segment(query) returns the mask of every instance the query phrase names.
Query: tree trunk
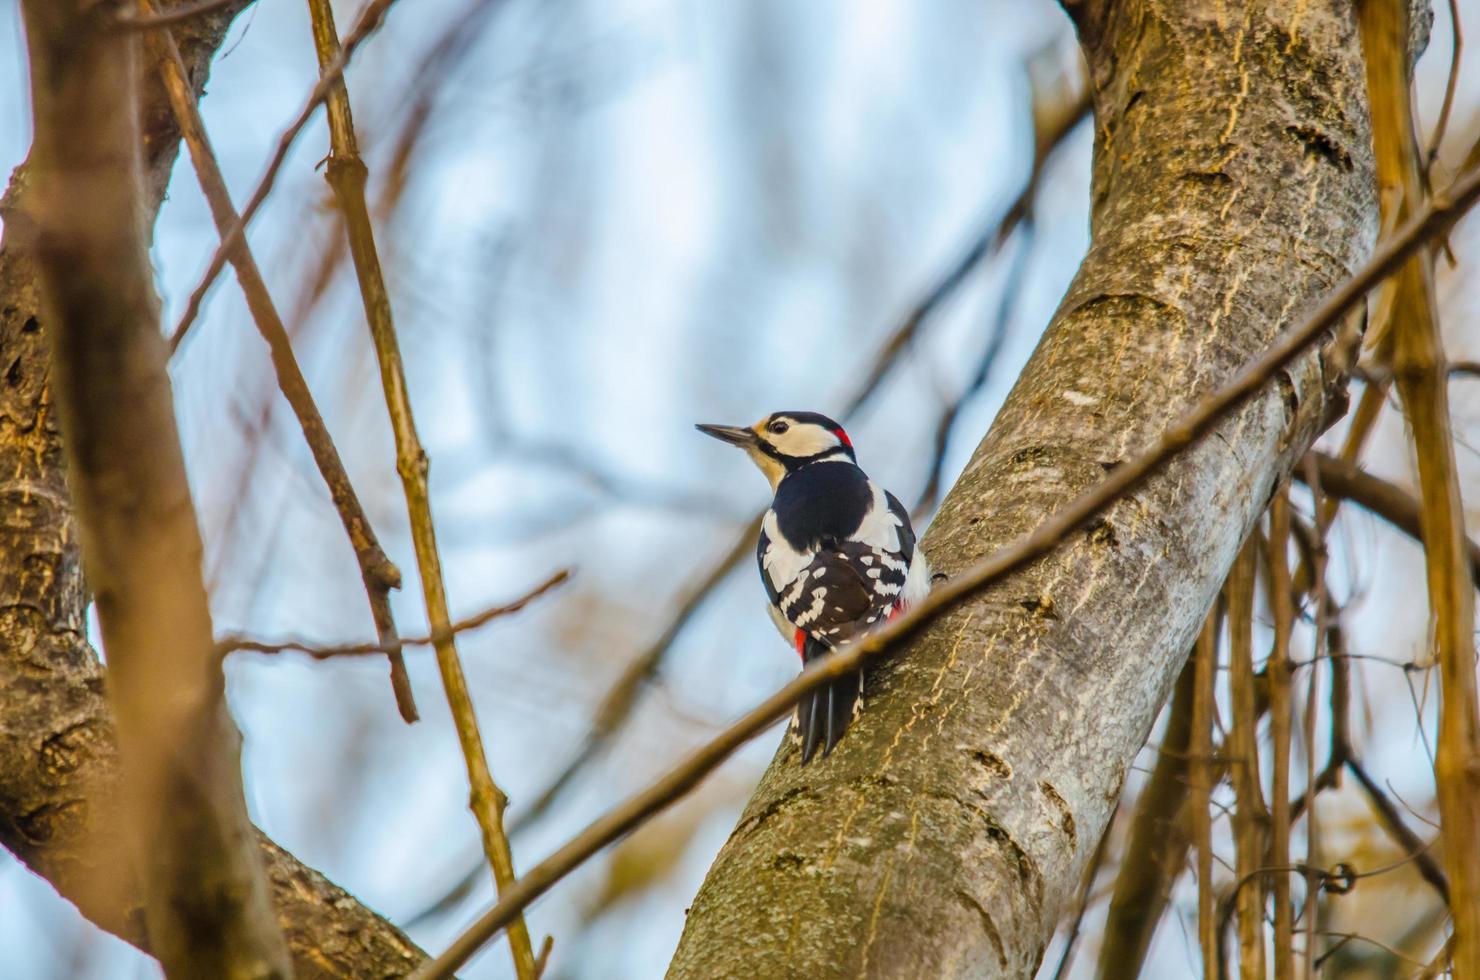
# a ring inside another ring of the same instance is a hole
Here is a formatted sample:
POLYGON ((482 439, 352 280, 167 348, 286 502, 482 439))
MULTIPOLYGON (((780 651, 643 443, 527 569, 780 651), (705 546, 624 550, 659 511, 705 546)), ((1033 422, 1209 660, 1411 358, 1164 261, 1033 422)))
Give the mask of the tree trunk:
MULTIPOLYGON (((18 169, 0 207, 7 219, 7 236, 0 254, 0 842, 70 899, 95 923, 146 949, 142 901, 124 834, 116 737, 104 690, 103 670, 85 640, 86 599, 44 340, 48 326, 40 305, 35 257, 18 241, 36 204, 31 164, 18 169)), ((259 834, 255 841, 266 870, 278 924, 286 934, 298 977, 400 976, 409 972, 424 955, 397 930, 259 834)), ((147 228, 158 211, 180 141, 164 95, 149 72, 141 98, 143 197, 137 209, 147 228)), ((248 3, 242 0, 173 28, 198 96, 204 85, 210 61, 231 19, 248 3)))
MULTIPOLYGON (((712 868, 691 910, 668 976, 1022 977, 1032 975, 1119 796, 1125 774, 1156 718, 1246 533, 1342 396, 1322 349, 1309 354, 1147 485, 1047 558, 947 616, 869 678, 869 706, 831 757, 803 768, 784 746, 712 868)), ((1366 259, 1378 231, 1372 152, 1357 17, 1349 0, 1118 0, 1069 2, 1091 70, 1096 114, 1090 251, 1035 353, 924 540, 937 569, 953 575, 1038 524, 1266 348, 1279 331, 1366 259)))
POLYGON ((35 135, 29 162, 35 206, 23 216, 18 236, 35 257, 49 330, 50 364, 88 582, 109 658, 108 691, 118 726, 126 805, 117 816, 128 827, 151 948, 171 978, 218 977, 224 980, 283 980, 292 974, 286 945, 269 909, 265 876, 248 820, 240 770, 240 734, 225 707, 223 675, 201 570, 202 547, 180 445, 140 204, 142 160, 137 105, 139 37, 110 28, 77 0, 23 0, 35 135))

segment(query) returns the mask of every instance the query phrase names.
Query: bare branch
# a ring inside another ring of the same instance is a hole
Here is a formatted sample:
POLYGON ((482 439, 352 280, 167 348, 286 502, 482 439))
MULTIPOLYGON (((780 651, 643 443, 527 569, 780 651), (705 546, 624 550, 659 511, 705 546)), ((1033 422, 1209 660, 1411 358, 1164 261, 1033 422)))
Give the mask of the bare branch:
POLYGON ((1269 816, 1262 793, 1257 733, 1260 712, 1256 709, 1252 646, 1257 534, 1250 534, 1236 560, 1225 587, 1229 628, 1231 711, 1231 726, 1226 740, 1236 801, 1231 817, 1235 842, 1237 874, 1251 887, 1235 890, 1240 975, 1246 980, 1265 980, 1264 934, 1265 880, 1255 872, 1266 862, 1269 816))
POLYGON ((972 270, 996 253, 1031 212, 1041 175, 1048 161, 1083 120, 1089 118, 1091 103, 1087 89, 1066 104, 1055 103, 1061 110, 1056 112, 1045 110, 1044 120, 1035 136, 1036 149, 1033 167, 1025 184, 1009 207, 975 238, 957 261, 900 323, 878 352, 868 374, 847 403, 843 416, 852 415, 872 396, 904 351, 913 342, 921 327, 961 285, 972 270))
MULTIPOLYGON (((388 594, 401 585, 401 574, 381 548, 295 356, 289 336, 244 237, 229 254, 255 324, 268 345, 280 390, 293 410, 354 551, 382 650, 389 658, 392 687, 401 716, 407 723, 417 721, 418 715, 388 594)), ((159 71, 219 233, 224 236, 239 219, 188 84, 188 74, 169 31, 150 34, 150 48, 155 52, 159 71)), ((142 11, 151 10, 149 0, 139 0, 142 11)))
POLYGON ((322 69, 320 79, 310 92, 298 115, 282 134, 262 176, 238 219, 226 233, 211 259, 206 272, 190 297, 187 306, 170 339, 170 351, 176 352, 199 312, 204 297, 225 265, 229 253, 245 235, 245 230, 270 192, 289 150, 320 104, 327 99, 332 88, 339 81, 357 49, 378 29, 394 0, 368 0, 352 29, 344 39, 342 50, 332 63, 322 69))
POLYGON ((35 136, 31 156, 36 205, 24 229, 37 261, 49 324, 52 375, 86 565, 109 661, 108 691, 117 716, 134 856, 142 879, 149 946, 171 977, 292 977, 288 949, 269 905, 267 881, 246 811, 240 772, 240 735, 226 710, 220 663, 210 656, 211 620, 200 569, 201 546, 178 437, 141 212, 143 196, 136 89, 139 64, 136 37, 99 30, 88 21, 89 5, 78 0, 28 0, 23 6, 30 55, 35 136))
MULTIPOLYGON (((300 652, 317 659, 328 659, 346 656, 359 656, 387 653, 387 646, 381 643, 347 644, 332 646, 317 645, 305 640, 290 640, 274 642, 259 641, 242 636, 226 636, 216 644, 218 654, 223 655, 236 651, 273 655, 288 652, 300 652)), ((571 573, 567 570, 561 570, 519 598, 506 604, 490 607, 464 619, 449 624, 445 631, 399 640, 397 646, 428 646, 444 642, 459 634, 478 628, 496 619, 518 612, 548 592, 568 581, 571 573)))
POLYGON ((1425 155, 1424 168, 1426 174, 1430 172, 1437 157, 1446 134, 1457 90, 1457 84, 1461 69, 1464 44, 1463 32, 1458 0, 1449 0, 1448 7, 1450 16, 1452 40, 1449 69, 1441 109, 1425 155))
MULTIPOLYGON (((1218 976, 1218 965, 1221 959, 1212 881, 1213 858, 1209 809, 1213 787, 1212 730, 1216 706, 1214 698, 1215 692, 1219 622, 1215 612, 1209 612, 1195 648, 1195 673, 1189 746, 1191 753, 1191 797, 1189 801, 1192 832, 1197 852, 1198 926, 1199 945, 1205 978, 1218 976)), ((1150 944, 1148 934, 1142 944, 1150 944)))
MULTIPOLYGON (((327 85, 327 107, 332 150, 326 175, 345 218, 351 256, 355 266, 367 322, 379 364, 384 393, 396 445, 397 467, 405 496, 428 621, 436 638, 434 650, 468 772, 471 792, 470 802, 500 894, 514 882, 515 874, 511 850, 503 825, 506 798, 490 773, 475 711, 452 631, 428 488, 429 461, 417 434, 387 288, 384 281, 365 193, 367 168, 360 157, 347 90, 339 71, 352 50, 353 33, 341 49, 330 0, 308 0, 316 50, 322 74, 320 86, 327 85)), ((514 917, 509 928, 511 951, 518 980, 535 980, 538 972, 528 930, 521 916, 514 917)))
MULTIPOLYGON (((1308 456, 1315 464, 1323 490, 1333 498, 1345 499, 1369 511, 1422 544, 1423 538, 1420 501, 1402 488, 1342 460, 1313 450, 1308 456)), ((1480 587, 1480 545, 1466 538, 1465 550, 1472 580, 1480 587)), ((1293 475, 1304 483, 1309 478, 1298 468, 1293 475)))
POLYGON ((1383 828, 1404 851, 1415 855, 1415 863, 1420 874, 1447 904, 1450 898, 1447 878, 1437 860, 1429 854, 1423 842, 1405 823, 1397 807, 1356 758, 1348 756, 1344 761, 1346 768, 1350 771, 1364 791, 1383 828))

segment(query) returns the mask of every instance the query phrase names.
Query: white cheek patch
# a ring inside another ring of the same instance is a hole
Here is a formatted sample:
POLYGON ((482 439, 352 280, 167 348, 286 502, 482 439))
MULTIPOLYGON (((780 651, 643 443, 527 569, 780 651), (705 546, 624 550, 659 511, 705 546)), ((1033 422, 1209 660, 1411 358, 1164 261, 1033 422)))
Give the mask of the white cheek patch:
POLYGON ((768 434, 767 438, 782 454, 793 457, 805 457, 812 456, 841 444, 835 434, 818 425, 807 424, 793 426, 780 435, 768 434))

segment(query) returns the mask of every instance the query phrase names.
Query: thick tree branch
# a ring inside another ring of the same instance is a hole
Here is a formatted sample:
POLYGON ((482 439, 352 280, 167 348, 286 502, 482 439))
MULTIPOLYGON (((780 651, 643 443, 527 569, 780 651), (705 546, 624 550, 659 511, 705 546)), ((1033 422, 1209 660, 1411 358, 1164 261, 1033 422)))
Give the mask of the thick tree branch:
MULTIPOLYGON (((100 663, 85 641, 86 600, 43 339, 50 324, 41 311, 35 263, 15 233, 34 204, 34 180, 29 165, 17 171, 0 205, 8 233, 0 253, 0 478, 0 689, 7 693, 0 701, 0 842, 100 926, 147 950, 141 896, 123 834, 117 746, 100 663)), ((300 978, 392 977, 407 974, 424 955, 403 934, 258 833, 276 912, 300 978)), ((181 138, 161 86, 150 83, 141 96, 144 162, 143 199, 138 206, 146 228, 159 208, 181 138)), ((173 28, 197 98, 227 26, 248 0, 240 0, 173 28)))
POLYGON ((136 91, 141 67, 136 37, 102 29, 77 0, 29 0, 23 5, 30 59, 35 136, 30 163, 35 205, 24 216, 21 234, 35 255, 50 332, 50 358, 88 576, 109 658, 109 694, 118 720, 129 836, 142 887, 150 946, 170 977, 285 978, 292 974, 287 947, 270 911, 265 874, 248 823, 240 771, 240 735, 225 709, 224 688, 200 566, 201 545, 176 426, 143 223, 138 220, 142 190, 136 91))
MULTIPOLYGON (((785 752, 771 768, 692 906, 670 977, 834 971, 875 976, 1019 976, 1032 971, 1093 850, 1124 778, 1246 533, 1322 424, 1345 351, 1294 358, 1268 389, 1090 530, 966 604, 876 673, 867 710, 825 765, 797 768, 785 752)), ((1361 54, 1351 5, 1343 0, 1235 0, 1217 5, 1089 1, 1074 5, 1094 88, 1096 131, 1090 250, 1053 323, 924 541, 934 564, 955 579, 976 559, 1026 531, 1152 440, 1182 406, 1215 390, 1317 298, 1359 267, 1377 228, 1361 54)))

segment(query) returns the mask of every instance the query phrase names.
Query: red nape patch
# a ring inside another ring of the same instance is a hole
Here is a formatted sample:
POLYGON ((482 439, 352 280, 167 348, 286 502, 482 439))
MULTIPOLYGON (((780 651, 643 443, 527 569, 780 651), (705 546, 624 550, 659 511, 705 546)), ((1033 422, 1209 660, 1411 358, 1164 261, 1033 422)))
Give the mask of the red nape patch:
POLYGON ((804 652, 807 635, 802 629, 797 629, 794 638, 794 642, 798 656, 804 658, 804 652))
POLYGON ((850 439, 844 430, 840 427, 833 430, 834 433, 841 442, 843 444, 851 448, 853 447, 850 439))

